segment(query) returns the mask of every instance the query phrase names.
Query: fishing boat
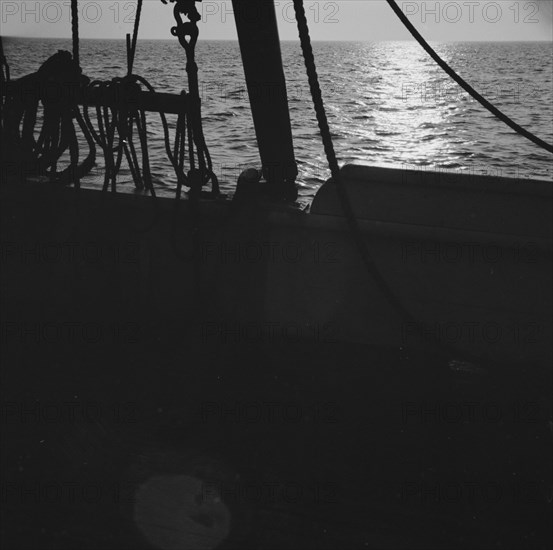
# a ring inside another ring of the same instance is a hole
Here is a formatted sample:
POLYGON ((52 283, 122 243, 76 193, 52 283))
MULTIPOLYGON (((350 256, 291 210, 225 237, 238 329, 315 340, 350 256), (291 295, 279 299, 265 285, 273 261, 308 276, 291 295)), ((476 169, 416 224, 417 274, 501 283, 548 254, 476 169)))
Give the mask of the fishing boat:
MULTIPOLYGON (((2 82, 2 269, 3 419, 7 443, 2 453, 6 525, 2 534, 7 548, 387 548, 545 548, 550 546, 551 373, 553 192, 550 182, 353 165, 338 167, 320 93, 302 1, 294 1, 309 80, 331 174, 308 207, 297 202, 295 158, 274 2, 257 2, 254 26, 245 3, 232 2, 262 167, 243 171, 232 199, 221 195, 203 135, 195 54, 199 20, 194 2, 178 0, 174 7, 176 25, 171 31, 186 51, 189 91, 180 95, 158 93, 132 71, 140 15, 133 36, 127 36, 128 74, 108 85, 88 81, 79 71, 78 28, 74 15, 74 54, 57 53, 29 78, 2 82), (175 169, 175 194, 153 188, 147 162, 144 112, 179 114, 173 141, 164 122, 168 156, 175 169), (79 124, 92 149, 104 152, 106 173, 103 190, 87 187, 84 176, 94 163, 92 153, 80 160, 75 129, 79 124), (118 193, 116 171, 126 157, 141 193, 118 193), (63 82, 64 95, 49 101, 43 86, 63 82), (32 112, 42 102, 45 117, 38 140, 32 112), (56 170, 62 152, 70 157, 67 168, 56 170)), ((488 104, 493 113, 538 145, 552 148, 488 104)), ((481 97, 442 61, 437 59, 467 91, 481 97)), ((418 33, 423 48, 438 57, 418 33)))

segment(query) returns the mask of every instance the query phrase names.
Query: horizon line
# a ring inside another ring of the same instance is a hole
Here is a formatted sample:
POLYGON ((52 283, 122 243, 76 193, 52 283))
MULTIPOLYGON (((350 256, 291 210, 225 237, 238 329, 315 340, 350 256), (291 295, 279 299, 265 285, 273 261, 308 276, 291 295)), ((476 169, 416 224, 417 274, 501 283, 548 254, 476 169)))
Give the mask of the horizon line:
MULTIPOLYGON (((544 43, 553 44, 553 40, 539 39, 517 40, 505 40, 501 39, 487 40, 474 40, 469 39, 465 40, 429 40, 429 42, 452 43, 465 43, 469 42, 480 43, 544 43)), ((312 40, 312 42, 337 42, 360 43, 395 42, 417 42, 412 38, 392 38, 388 39, 371 40, 339 39, 312 40)), ((67 40, 71 42, 72 38, 67 36, 59 37, 45 37, 12 35, 4 35, 0 33, 0 37, 8 39, 41 40, 67 40)), ((125 41, 127 38, 111 37, 106 38, 90 37, 80 37, 80 40, 97 41, 125 41)), ((229 42, 238 43, 237 38, 203 38, 202 41, 219 42, 229 42)), ((162 41, 173 42, 174 38, 169 37, 167 38, 141 38, 142 41, 162 41)), ((279 42, 299 42, 299 39, 283 39, 279 42)))

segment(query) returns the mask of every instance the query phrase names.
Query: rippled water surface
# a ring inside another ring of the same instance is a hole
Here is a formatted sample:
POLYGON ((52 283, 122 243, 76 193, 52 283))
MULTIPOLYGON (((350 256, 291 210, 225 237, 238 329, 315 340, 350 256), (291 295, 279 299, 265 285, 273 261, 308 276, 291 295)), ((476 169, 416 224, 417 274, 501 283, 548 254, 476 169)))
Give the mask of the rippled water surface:
MULTIPOLYGON (((409 42, 356 43, 352 42, 319 42, 314 44, 318 69, 336 149, 341 163, 351 162, 376 165, 482 173, 522 178, 552 179, 551 155, 516 134, 481 107, 451 81, 417 44, 409 42)), ((445 43, 434 46, 444 59, 478 90, 508 115, 547 141, 553 142, 553 60, 551 43, 445 43)), ((223 189, 231 192, 242 168, 260 164, 245 85, 238 43, 223 41, 200 41, 197 49, 206 139, 223 189)), ((282 47, 288 89, 296 155, 300 169, 300 194, 310 197, 329 175, 316 124, 299 43, 283 42, 282 47)), ((134 72, 147 78, 158 91, 178 92, 186 86, 185 55, 176 41, 139 41, 134 72)), ((84 72, 92 79, 106 79, 124 75, 126 65, 125 42, 82 40, 81 61, 84 72)), ((6 39, 5 48, 13 79, 36 70, 44 60, 59 49, 72 49, 67 40, 28 40, 6 39)), ((150 152, 156 186, 174 187, 175 176, 164 152, 161 128, 156 114, 150 114, 150 152)), ((128 181, 128 170, 120 178, 128 181)), ((99 182, 100 165, 95 176, 99 182)))

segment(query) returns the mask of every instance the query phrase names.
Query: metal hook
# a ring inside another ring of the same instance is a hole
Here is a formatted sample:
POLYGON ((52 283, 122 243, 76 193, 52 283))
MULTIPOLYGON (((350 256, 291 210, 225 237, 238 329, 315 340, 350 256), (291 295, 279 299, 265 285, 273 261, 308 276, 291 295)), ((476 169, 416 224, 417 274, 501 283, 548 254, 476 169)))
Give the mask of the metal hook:
POLYGON ((196 23, 202 18, 195 6, 196 1, 203 1, 201 0, 177 0, 174 9, 174 17, 178 25, 171 28, 171 35, 178 37, 180 43, 188 55, 193 54, 199 35, 199 30, 196 23), (189 18, 187 22, 183 21, 183 15, 189 18))

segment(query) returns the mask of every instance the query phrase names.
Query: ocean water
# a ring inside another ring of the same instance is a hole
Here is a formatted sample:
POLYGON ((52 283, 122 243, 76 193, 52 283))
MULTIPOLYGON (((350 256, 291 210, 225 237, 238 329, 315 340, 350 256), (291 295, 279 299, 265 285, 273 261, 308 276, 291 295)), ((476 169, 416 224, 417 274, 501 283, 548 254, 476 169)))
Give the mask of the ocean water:
MULTIPOLYGON (((553 180, 551 155, 515 133, 481 107, 443 73, 415 42, 316 42, 314 46, 319 75, 339 163, 356 163, 373 165, 553 180)), ((513 119, 548 142, 553 142, 553 59, 551 43, 472 43, 435 43, 438 53, 480 92, 513 119)), ((231 194, 241 169, 260 165, 238 44, 230 41, 200 41, 197 50, 205 135, 222 189, 231 194)), ((282 48, 296 155, 300 171, 298 182, 302 198, 312 197, 329 174, 313 110, 299 42, 282 42, 282 48)), ((159 91, 177 93, 186 88, 185 55, 176 40, 159 41, 143 40, 138 43, 134 72, 143 76, 159 91)), ((126 73, 125 41, 81 40, 81 62, 84 73, 92 79, 108 80, 126 73)), ((13 79, 37 70, 40 64, 59 49, 71 50, 70 40, 9 38, 3 43, 13 79)), ((151 164, 156 187, 175 188, 175 175, 165 153, 159 116, 152 112, 148 115, 151 164)), ((123 189, 133 190, 129 171, 124 167, 119 178, 123 189)), ((88 181, 97 186, 102 179, 102 165, 100 161, 88 181)), ((169 116, 170 127, 174 128, 174 117, 169 116)))

